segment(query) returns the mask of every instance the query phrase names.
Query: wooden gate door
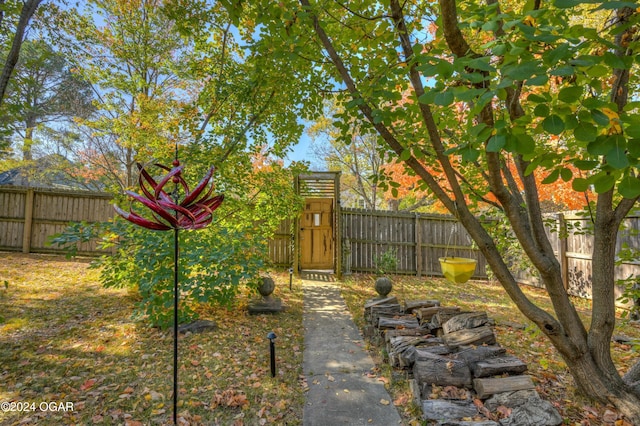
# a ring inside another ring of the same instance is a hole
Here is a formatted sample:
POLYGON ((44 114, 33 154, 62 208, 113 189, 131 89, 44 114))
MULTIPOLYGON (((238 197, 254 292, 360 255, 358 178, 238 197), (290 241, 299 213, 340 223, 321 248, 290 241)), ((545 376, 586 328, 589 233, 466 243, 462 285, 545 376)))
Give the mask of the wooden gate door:
POLYGON ((305 208, 302 214, 300 222, 300 269, 334 269, 334 263, 333 199, 327 198, 307 198, 305 204, 305 208))

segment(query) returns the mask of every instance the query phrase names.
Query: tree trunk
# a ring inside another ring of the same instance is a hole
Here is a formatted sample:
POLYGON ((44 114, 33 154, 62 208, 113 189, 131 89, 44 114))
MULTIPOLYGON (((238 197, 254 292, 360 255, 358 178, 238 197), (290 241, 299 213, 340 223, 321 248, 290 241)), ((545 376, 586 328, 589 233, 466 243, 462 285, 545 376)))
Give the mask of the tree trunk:
POLYGON ((610 403, 620 410, 632 424, 640 424, 640 397, 631 387, 624 383, 618 374, 614 376, 609 375, 598 367, 592 356, 586 353, 579 357, 572 357, 561 352, 572 375, 578 388, 588 397, 594 400, 604 403, 610 403))
POLYGON ((610 344, 615 324, 615 266, 616 244, 618 229, 621 223, 617 220, 611 208, 613 196, 613 191, 598 195, 598 201, 594 229, 594 244, 592 258, 592 321, 588 337, 589 350, 599 367, 610 375, 620 377, 611 358, 610 344))
POLYGON ((22 153, 24 161, 29 161, 33 159, 32 146, 33 148, 33 131, 35 127, 35 120, 30 117, 28 117, 25 124, 25 136, 23 142, 22 153))
POLYGON ((15 31, 11 48, 8 54, 1 74, 0 75, 0 106, 2 104, 8 83, 19 58, 19 55, 23 40, 25 30, 31 18, 42 0, 27 0, 23 5, 18 23, 15 31))

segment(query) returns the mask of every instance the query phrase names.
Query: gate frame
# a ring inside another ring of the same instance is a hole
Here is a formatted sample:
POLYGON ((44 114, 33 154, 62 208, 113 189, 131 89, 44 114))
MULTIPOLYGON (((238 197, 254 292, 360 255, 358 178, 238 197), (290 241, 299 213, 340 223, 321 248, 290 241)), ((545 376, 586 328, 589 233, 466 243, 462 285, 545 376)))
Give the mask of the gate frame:
MULTIPOLYGON (((329 198, 333 199, 333 231, 334 257, 333 261, 334 269, 334 273, 339 280, 342 276, 342 247, 341 238, 342 234, 341 223, 340 184, 341 171, 330 171, 326 172, 310 172, 297 175, 294 180, 294 188, 296 194, 305 198, 329 198)), ((300 242, 300 219, 298 216, 294 221, 294 241, 293 270, 296 276, 300 276, 301 272, 300 267, 300 255, 301 251, 300 242)))

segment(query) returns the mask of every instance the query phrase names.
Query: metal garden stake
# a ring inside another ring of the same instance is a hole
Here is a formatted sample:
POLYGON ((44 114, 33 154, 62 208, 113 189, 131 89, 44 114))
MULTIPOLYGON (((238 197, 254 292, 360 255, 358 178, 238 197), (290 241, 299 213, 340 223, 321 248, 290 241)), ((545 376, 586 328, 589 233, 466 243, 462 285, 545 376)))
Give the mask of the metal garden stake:
POLYGON ((174 282, 173 291, 174 295, 173 318, 173 421, 177 426, 178 374, 178 353, 179 285, 178 281, 179 273, 179 229, 185 229, 194 230, 204 228, 212 222, 213 213, 221 204, 224 199, 223 195, 212 196, 213 189, 212 178, 214 167, 210 168, 198 185, 191 191, 182 175, 183 168, 178 160, 176 146, 176 155, 172 168, 159 164, 154 164, 168 173, 158 182, 147 172, 141 164, 137 164, 140 173, 139 178, 139 185, 143 195, 138 194, 131 191, 125 191, 132 199, 139 202, 151 210, 151 218, 143 217, 131 210, 127 212, 114 205, 115 211, 125 219, 137 225, 148 229, 162 231, 174 229, 174 282), (171 195, 162 188, 170 181, 176 185, 171 195))
POLYGON ((272 331, 268 333, 267 337, 270 341, 270 361, 271 377, 275 377, 276 373, 276 369, 275 348, 275 344, 274 340, 277 338, 276 334, 272 331))

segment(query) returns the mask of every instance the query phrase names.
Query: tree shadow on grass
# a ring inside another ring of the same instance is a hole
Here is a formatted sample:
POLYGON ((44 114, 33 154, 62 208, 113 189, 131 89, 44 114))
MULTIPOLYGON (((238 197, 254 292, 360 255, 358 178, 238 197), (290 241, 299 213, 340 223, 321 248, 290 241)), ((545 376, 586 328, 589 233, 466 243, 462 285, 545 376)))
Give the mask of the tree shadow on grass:
MULTIPOLYGON (((0 395, 0 401, 28 402, 28 411, 0 413, 0 424, 70 424, 82 419, 117 424, 124 423, 126 415, 136 416, 136 408, 144 398, 143 389, 152 387, 161 401, 170 398, 171 338, 132 320, 129 315, 133 308, 134 298, 124 290, 105 289, 96 283, 72 285, 67 282, 59 285, 44 282, 32 283, 13 284, 9 292, 0 302, 5 322, 0 325, 0 395), (73 404, 73 411, 49 411, 48 402, 73 404), (167 375, 165 380, 146 380, 147 376, 154 377, 158 370, 167 375)), ((158 416, 153 422, 159 424, 169 419, 158 416)), ((50 269, 57 266, 49 264, 50 269)))

